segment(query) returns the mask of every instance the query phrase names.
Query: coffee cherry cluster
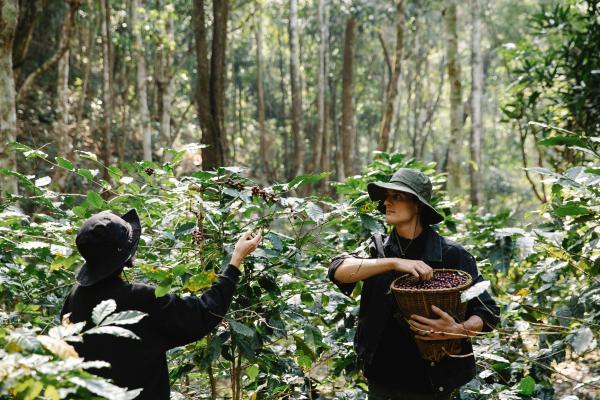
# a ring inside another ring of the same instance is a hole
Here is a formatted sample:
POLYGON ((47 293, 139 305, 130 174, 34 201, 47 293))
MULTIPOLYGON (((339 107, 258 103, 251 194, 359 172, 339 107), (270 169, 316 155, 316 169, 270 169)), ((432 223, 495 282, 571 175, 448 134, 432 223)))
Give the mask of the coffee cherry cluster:
POLYGON ((224 183, 228 186, 232 187, 240 191, 244 189, 244 186, 242 182, 240 181, 234 181, 233 179, 229 178, 228 177, 224 183))
POLYGON ((266 191, 258 186, 253 186, 251 189, 253 197, 254 196, 259 196, 263 198, 263 200, 272 202, 276 200, 276 196, 274 194, 266 192, 266 191))
POLYGON ((204 241, 204 234, 199 228, 195 228, 193 232, 192 231, 192 236, 194 243, 198 245, 204 241))
POLYGON ((152 176, 154 173, 155 172, 153 168, 147 167, 144 171, 147 175, 152 176))
POLYGON ((417 278, 413 276, 398 280, 395 284, 395 287, 399 289, 412 289, 417 290, 426 289, 439 289, 454 288, 463 285, 467 281, 466 277, 453 272, 442 271, 438 272, 434 271, 433 278, 427 281, 421 281, 417 278))

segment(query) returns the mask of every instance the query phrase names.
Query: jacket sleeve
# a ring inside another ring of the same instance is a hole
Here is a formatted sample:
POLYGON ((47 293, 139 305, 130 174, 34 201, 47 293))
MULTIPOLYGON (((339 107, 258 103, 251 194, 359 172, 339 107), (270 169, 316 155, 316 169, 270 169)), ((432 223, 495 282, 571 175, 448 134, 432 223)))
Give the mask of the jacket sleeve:
MULTIPOLYGON (((351 257, 360 258, 357 251, 352 253, 344 253, 333 258, 330 264, 328 271, 328 278, 339 288, 341 292, 347 296, 350 296, 356 285, 356 282, 352 283, 344 283, 340 282, 335 279, 335 274, 337 270, 344 260, 351 257)), ((370 243, 369 250, 370 258, 377 258, 377 252, 375 244, 373 238, 370 243)))
MULTIPOLYGON (((482 319, 484 324, 482 332, 489 332, 493 330, 499 322, 500 320, 499 308, 496 303, 487 290, 478 296, 468 301, 466 316, 467 318, 473 315, 477 315, 482 319)), ((469 273, 473 279, 473 285, 483 281, 484 280, 477 267, 475 258, 464 249, 461 252, 461 256, 460 265, 462 265, 465 271, 469 273)))
POLYGON ((154 311, 150 316, 158 330, 165 339, 167 349, 187 344, 198 340, 204 337, 220 323, 230 307, 235 289, 241 274, 238 268, 229 264, 215 283, 199 297, 195 296, 182 297, 172 294, 155 299, 154 311))

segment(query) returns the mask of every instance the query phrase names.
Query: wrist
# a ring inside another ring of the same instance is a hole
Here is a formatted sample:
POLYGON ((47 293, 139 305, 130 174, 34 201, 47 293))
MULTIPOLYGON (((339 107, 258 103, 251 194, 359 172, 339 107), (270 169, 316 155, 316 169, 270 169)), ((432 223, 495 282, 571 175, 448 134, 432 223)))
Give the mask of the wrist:
POLYGON ((233 254, 231 260, 230 259, 230 264, 238 268, 239 270, 243 258, 236 254, 233 254))

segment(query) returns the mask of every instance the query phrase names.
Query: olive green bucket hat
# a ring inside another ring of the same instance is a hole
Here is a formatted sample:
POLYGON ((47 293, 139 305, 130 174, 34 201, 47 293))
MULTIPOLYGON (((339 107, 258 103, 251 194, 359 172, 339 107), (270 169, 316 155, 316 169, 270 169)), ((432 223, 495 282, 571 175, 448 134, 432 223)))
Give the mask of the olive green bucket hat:
POLYGON ((378 210, 385 214, 385 209, 384 202, 387 196, 387 190, 394 190, 409 193, 415 196, 425 206, 422 210, 421 217, 421 223, 433 225, 442 222, 445 218, 430 204, 432 193, 432 184, 429 178, 419 170, 407 168, 401 168, 394 173, 389 182, 374 182, 368 184, 367 189, 371 200, 379 202, 378 210))

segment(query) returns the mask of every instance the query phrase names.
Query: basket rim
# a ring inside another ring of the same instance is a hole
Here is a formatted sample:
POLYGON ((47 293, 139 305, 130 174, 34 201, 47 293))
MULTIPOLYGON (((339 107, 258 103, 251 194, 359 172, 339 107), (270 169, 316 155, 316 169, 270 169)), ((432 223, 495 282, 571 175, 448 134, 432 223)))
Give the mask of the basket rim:
POLYGON ((463 284, 459 286, 451 288, 429 289, 419 289, 397 288, 394 285, 396 281, 406 278, 408 274, 404 274, 404 275, 394 279, 390 285, 390 291, 400 293, 418 293, 422 292, 431 293, 448 293, 455 292, 463 290, 467 288, 472 284, 473 280, 470 274, 465 271, 456 269, 441 268, 439 269, 434 269, 434 272, 456 272, 463 275, 467 276, 467 281, 463 284))

